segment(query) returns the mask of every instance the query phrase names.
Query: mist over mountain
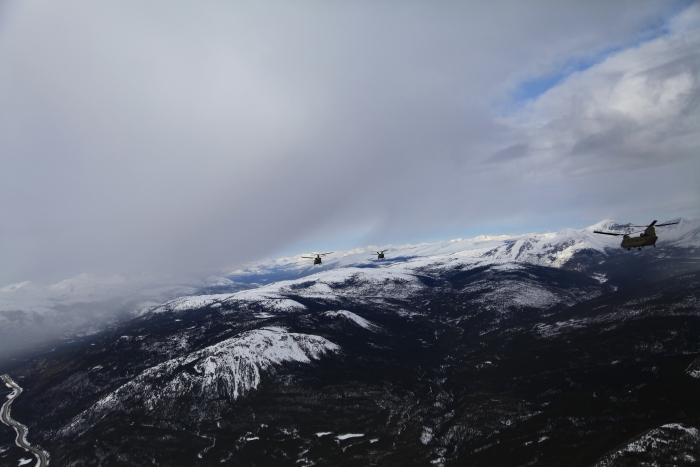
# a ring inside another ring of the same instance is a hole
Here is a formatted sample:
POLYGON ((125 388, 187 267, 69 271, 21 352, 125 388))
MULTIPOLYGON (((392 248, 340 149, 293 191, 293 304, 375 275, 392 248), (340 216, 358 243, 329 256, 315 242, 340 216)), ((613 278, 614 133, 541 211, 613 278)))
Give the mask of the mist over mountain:
POLYGON ((148 274, 133 276, 119 275, 104 277, 83 274, 45 287, 28 281, 0 288, 0 365, 14 358, 24 358, 67 342, 102 331, 136 315, 143 309, 151 307, 169 299, 184 295, 191 295, 208 291, 232 291, 248 288, 243 284, 236 284, 224 278, 212 277, 205 280, 184 276, 179 277, 148 274))
MULTIPOLYGON (((632 227, 606 220, 585 229, 513 236, 490 236, 387 248, 387 260, 372 259, 375 247, 333 253, 318 267, 298 257, 257 262, 188 289, 166 288, 169 294, 183 289, 187 295, 157 303, 144 302, 97 332, 60 344, 51 352, 8 364, 9 373, 26 391, 14 402, 12 415, 30 427, 30 439, 45 448, 59 465, 287 465, 628 465, 648 462, 690 464, 700 457, 700 408, 696 395, 700 387, 700 223, 680 218, 678 224, 658 229, 658 247, 628 251, 619 247, 619 238, 596 235, 593 230, 628 232, 632 227)), ((69 288, 76 303, 84 297, 119 296, 114 285, 81 279, 90 286, 69 288)), ((12 444, 12 433, 4 425, 0 434, 0 460, 20 460, 23 452, 12 444)), ((60 313, 55 307, 43 312, 60 313)))

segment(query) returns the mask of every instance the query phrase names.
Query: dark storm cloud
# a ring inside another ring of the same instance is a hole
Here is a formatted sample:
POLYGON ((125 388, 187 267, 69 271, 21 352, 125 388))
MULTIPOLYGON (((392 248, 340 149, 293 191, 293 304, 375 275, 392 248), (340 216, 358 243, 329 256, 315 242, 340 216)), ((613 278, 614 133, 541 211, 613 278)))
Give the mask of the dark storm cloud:
POLYGON ((688 155, 698 149, 697 100, 696 6, 672 2, 549 2, 248 2, 6 2, 0 10, 0 254, 2 261, 0 284, 27 279, 54 280, 84 272, 185 271, 216 269, 314 241, 393 242, 481 225, 514 224, 589 216, 595 220, 627 212, 629 201, 608 202, 612 188, 583 199, 578 195, 592 185, 608 186, 606 174, 644 149, 649 162, 630 166, 637 170, 614 179, 627 187, 648 176, 644 170, 674 161, 661 175, 687 181, 675 184, 673 196, 661 194, 650 208, 694 212, 699 191, 686 175, 698 166, 688 155), (576 60, 592 64, 603 51, 610 56, 604 62, 573 74, 518 109, 506 104, 521 82, 551 75, 576 60), (635 86, 658 93, 659 111, 640 101, 635 86), (619 95, 618 107, 601 105, 603 95, 619 95), (644 63, 660 54, 669 60, 651 67, 644 63), (597 172, 599 178, 580 180, 579 174, 597 172), (625 69, 635 70, 641 81, 625 75, 625 69))
POLYGON ((572 154, 585 154, 611 148, 624 144, 626 134, 633 130, 632 125, 624 125, 623 122, 616 122, 607 129, 584 137, 576 142, 572 148, 572 154))

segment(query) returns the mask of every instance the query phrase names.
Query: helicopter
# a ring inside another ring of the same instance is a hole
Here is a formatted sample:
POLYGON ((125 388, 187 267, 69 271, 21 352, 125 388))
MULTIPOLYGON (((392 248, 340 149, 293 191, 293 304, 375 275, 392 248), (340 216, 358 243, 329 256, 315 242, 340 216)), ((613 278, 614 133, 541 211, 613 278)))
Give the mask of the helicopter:
POLYGON ((382 250, 375 253, 379 256, 378 257, 377 259, 384 259, 385 257, 384 253, 388 250, 382 250))
POLYGON ((301 258, 310 259, 314 259, 314 266, 318 264, 318 265, 322 265, 322 261, 321 257, 330 254, 334 252, 326 252, 328 253, 322 253, 320 254, 316 253, 312 253, 316 255, 317 256, 301 256, 301 258))
POLYGON ((636 237, 630 237, 630 234, 615 233, 599 231, 594 231, 594 233, 615 236, 624 236, 620 246, 629 250, 636 247, 639 251, 645 246, 651 246, 655 247, 656 242, 658 238, 656 234, 654 226, 659 227, 677 224, 680 222, 673 222, 662 224, 656 224, 658 220, 654 220, 649 226, 630 226, 640 228, 645 227, 645 230, 636 237))

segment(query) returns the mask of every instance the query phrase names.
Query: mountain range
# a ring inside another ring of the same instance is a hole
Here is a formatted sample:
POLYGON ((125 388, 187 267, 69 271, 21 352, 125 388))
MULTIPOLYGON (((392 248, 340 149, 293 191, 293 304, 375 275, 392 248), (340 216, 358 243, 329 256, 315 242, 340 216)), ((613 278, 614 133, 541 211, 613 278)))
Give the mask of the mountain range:
MULTIPOLYGON (((634 228, 607 220, 582 230, 567 229, 554 233, 460 239, 429 244, 364 248, 328 255, 320 268, 298 257, 258 262, 195 285, 164 287, 174 299, 150 300, 144 286, 127 300, 119 290, 108 296, 129 310, 93 332, 56 344, 54 351, 12 362, 10 374, 27 391, 13 404, 13 415, 30 428, 30 434, 61 465, 639 465, 690 464, 700 459, 700 343, 700 222, 680 219, 679 224, 659 229, 658 247, 629 251, 619 248, 619 239, 593 234, 594 229, 625 233, 634 228), (371 259, 371 252, 387 248, 387 260, 371 259)), ((85 296, 96 302, 103 298, 90 286, 65 295, 66 313, 85 296)), ((0 458, 17 459, 21 453, 8 442, 0 458)), ((44 299, 45 314, 58 313, 53 295, 44 299)), ((11 296, 26 285, 2 293, 11 296)))

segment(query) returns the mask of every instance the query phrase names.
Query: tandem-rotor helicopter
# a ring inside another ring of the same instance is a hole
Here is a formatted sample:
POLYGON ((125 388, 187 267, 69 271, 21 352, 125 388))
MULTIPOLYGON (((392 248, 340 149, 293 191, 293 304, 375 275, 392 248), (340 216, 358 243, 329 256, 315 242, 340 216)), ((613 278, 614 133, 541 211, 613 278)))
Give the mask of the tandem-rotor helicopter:
POLYGON ((632 248, 638 248, 639 251, 645 246, 651 246, 655 247, 655 244, 658 238, 656 234, 654 226, 659 227, 677 224, 680 222, 674 222, 656 225, 657 220, 654 220, 649 226, 629 226, 639 228, 646 227, 644 231, 637 237, 630 237, 630 234, 615 233, 599 231, 594 231, 594 233, 615 236, 624 236, 620 246, 629 250, 632 248))
POLYGON ((385 257, 384 253, 389 250, 383 250, 381 251, 377 251, 376 253, 378 256, 377 260, 378 259, 384 259, 385 257))
POLYGON ((301 256, 301 258, 310 259, 314 259, 314 266, 318 264, 318 265, 322 265, 322 261, 321 257, 330 254, 334 252, 327 252, 325 253, 317 254, 319 253, 312 253, 316 255, 317 256, 301 256))

